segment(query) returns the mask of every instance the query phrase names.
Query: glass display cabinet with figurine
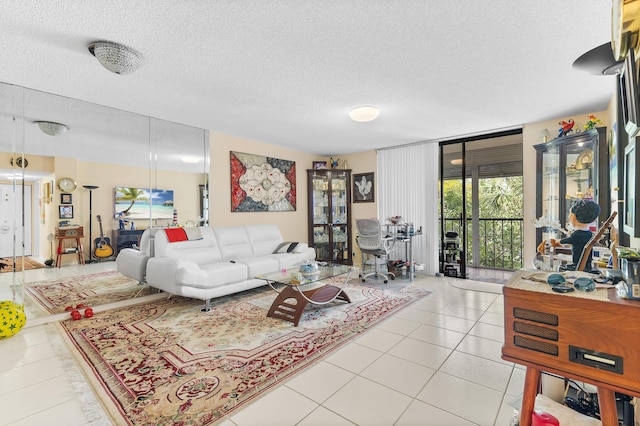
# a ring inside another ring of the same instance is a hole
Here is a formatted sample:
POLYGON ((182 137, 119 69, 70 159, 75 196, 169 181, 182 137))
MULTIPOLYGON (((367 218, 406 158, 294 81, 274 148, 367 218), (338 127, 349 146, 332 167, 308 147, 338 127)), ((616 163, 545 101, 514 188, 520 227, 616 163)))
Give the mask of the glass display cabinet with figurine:
POLYGON ((316 251, 316 260, 343 264, 352 265, 351 232, 351 170, 337 169, 321 169, 317 170, 307 170, 308 177, 309 245, 314 247, 316 251))
MULTIPOLYGON (((569 209, 574 201, 579 198, 595 200, 601 207, 600 219, 605 219, 610 215, 609 166, 608 146, 606 136, 606 126, 570 135, 556 138, 544 144, 535 145, 536 153, 536 218, 535 223, 537 230, 536 244, 551 238, 559 239, 564 237, 559 228, 567 229, 569 209)), ((597 219, 592 226, 595 230, 599 224, 597 219)))

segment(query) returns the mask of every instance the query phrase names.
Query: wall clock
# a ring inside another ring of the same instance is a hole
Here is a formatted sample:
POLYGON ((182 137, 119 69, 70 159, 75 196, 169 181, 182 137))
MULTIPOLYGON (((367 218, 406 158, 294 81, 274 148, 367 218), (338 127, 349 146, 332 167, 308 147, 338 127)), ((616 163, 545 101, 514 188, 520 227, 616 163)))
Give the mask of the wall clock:
POLYGON ((72 179, 67 177, 63 177, 58 180, 57 183, 58 188, 63 192, 70 192, 74 191, 77 187, 77 183, 72 179))

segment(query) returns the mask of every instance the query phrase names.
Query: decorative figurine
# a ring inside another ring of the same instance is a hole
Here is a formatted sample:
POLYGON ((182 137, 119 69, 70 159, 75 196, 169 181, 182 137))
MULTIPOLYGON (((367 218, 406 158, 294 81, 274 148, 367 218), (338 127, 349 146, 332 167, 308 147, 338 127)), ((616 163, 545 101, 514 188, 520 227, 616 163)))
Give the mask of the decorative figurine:
POLYGON ((559 122, 560 127, 559 130, 558 137, 562 137, 565 136, 573 130, 575 123, 573 119, 568 119, 570 120, 564 121, 564 120, 559 122))
POLYGON ((330 161, 330 165, 331 169, 334 169, 338 167, 339 159, 334 160, 331 156, 330 161))
POLYGON ((595 129, 597 125, 602 125, 602 123, 598 118, 591 114, 589 115, 588 116, 588 120, 584 127, 584 130, 588 130, 595 129))
MULTIPOLYGON (((560 270, 574 270, 578 265, 583 250, 585 246, 592 237, 593 233, 590 229, 590 224, 597 219, 600 213, 600 208, 598 204, 591 200, 583 199, 576 199, 570 207, 569 220, 574 229, 572 233, 567 237, 559 240, 550 239, 548 243, 553 247, 558 247, 558 243, 563 244, 571 244, 572 258, 572 263, 565 266, 560 270)), ((589 253, 585 269, 586 272, 591 272, 591 267, 592 253, 589 253)))

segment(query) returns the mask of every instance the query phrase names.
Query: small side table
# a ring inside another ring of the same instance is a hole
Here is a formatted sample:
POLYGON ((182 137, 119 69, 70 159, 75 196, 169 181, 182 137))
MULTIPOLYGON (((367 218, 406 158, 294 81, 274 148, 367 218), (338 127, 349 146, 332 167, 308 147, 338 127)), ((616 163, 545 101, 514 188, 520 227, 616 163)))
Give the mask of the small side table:
POLYGON ((62 262, 62 256, 66 254, 77 254, 78 258, 78 263, 84 265, 85 262, 82 239, 84 238, 83 227, 66 228, 55 228, 56 239, 58 240, 56 262, 55 266, 59 268, 62 262), (76 245, 73 251, 66 252, 65 244, 65 240, 75 240, 76 245))

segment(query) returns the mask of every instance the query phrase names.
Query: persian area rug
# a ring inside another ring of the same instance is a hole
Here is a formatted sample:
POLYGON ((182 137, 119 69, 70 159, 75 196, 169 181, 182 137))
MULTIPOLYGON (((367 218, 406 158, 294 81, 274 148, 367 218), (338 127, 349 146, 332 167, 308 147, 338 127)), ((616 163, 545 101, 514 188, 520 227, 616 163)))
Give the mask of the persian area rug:
POLYGON ((115 424, 139 425, 143 424, 166 425, 170 424, 209 425, 222 419, 285 379, 305 368, 412 302, 428 295, 429 291, 408 285, 368 286, 350 284, 345 289, 353 303, 337 302, 323 306, 308 305, 297 328, 282 320, 265 317, 277 293, 266 287, 212 300, 212 310, 206 313, 201 312, 203 301, 178 297, 101 312, 92 318, 58 323, 64 338, 115 424))
MULTIPOLYGON (((27 283, 25 287, 26 292, 40 308, 51 314, 64 313, 67 306, 74 306, 81 304, 93 307, 130 299, 136 296, 143 287, 135 280, 114 271, 106 272, 27 283)), ((149 291, 142 291, 146 295, 149 291)))
POLYGON ((16 257, 14 266, 13 258, 4 258, 0 259, 0 262, 7 266, 5 266, 0 269, 0 273, 17 271, 37 269, 44 268, 44 265, 28 257, 24 258, 24 263, 23 261, 23 257, 16 257))

